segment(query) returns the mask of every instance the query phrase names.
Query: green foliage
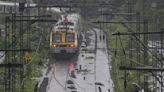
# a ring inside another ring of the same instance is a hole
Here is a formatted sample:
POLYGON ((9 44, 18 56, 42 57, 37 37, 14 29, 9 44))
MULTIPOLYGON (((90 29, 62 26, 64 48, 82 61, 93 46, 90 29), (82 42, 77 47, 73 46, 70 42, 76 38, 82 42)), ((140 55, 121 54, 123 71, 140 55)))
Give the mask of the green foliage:
MULTIPOLYGON (((105 29, 108 33, 109 48, 112 52, 113 53, 112 62, 112 70, 111 75, 112 73, 112 78, 114 82, 116 92, 125 92, 122 90, 125 90, 125 79, 126 81, 126 92, 132 92, 134 91, 134 87, 133 83, 139 83, 141 84, 138 84, 142 86, 143 78, 143 73, 140 73, 140 79, 138 79, 139 74, 138 72, 126 71, 127 72, 119 70, 119 66, 124 65, 130 65, 130 59, 128 58, 129 46, 129 40, 130 36, 124 36, 126 35, 121 36, 115 36, 111 34, 118 32, 124 33, 128 32, 128 29, 126 28, 121 24, 113 24, 111 23, 106 25, 104 31, 105 29), (126 54, 124 54, 123 48, 124 49, 126 54), (126 78, 125 76, 126 73, 126 78), (117 37, 117 39, 115 38, 117 37)), ((123 17, 116 16, 118 17, 114 17, 111 21, 122 21, 122 19, 123 17)), ((138 54, 134 53, 132 54, 135 56, 138 54)), ((138 59, 134 58, 132 59, 136 60, 138 59)))
MULTIPOLYGON (((111 35, 114 33, 121 32, 129 32, 126 30, 128 29, 123 26, 124 25, 118 24, 114 24, 110 23, 112 24, 107 25, 104 30, 106 30, 107 31, 109 36, 108 35, 109 39, 109 44, 111 49, 114 49, 116 46, 116 36, 111 35)), ((120 40, 123 44, 124 42, 123 47, 127 47, 126 46, 128 42, 128 36, 120 36, 120 39, 119 41, 119 37, 117 35, 117 41, 118 41, 117 45, 118 49, 121 49, 121 46, 120 40)), ((121 17, 116 17, 111 20, 112 21, 121 21, 121 17)))

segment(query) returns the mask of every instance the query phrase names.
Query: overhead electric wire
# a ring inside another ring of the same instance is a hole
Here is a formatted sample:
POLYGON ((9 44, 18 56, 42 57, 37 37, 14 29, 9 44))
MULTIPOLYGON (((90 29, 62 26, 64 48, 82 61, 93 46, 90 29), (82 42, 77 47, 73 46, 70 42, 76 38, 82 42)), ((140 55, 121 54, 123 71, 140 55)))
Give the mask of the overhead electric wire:
MULTIPOLYGON (((132 35, 132 37, 136 37, 135 38, 140 44, 146 48, 147 48, 147 49, 152 55, 154 57, 158 60, 160 60, 158 61, 162 64, 164 63, 162 62, 161 61, 158 57, 154 55, 152 51, 150 51, 150 49, 139 39, 136 35, 132 35)), ((129 31, 133 33, 134 33, 131 28, 130 30, 127 31, 129 31)), ((127 25, 123 23, 124 26, 127 27, 127 25)))
MULTIPOLYGON (((115 68, 116 74, 116 79, 115 79, 117 83, 119 89, 120 87, 121 89, 120 83, 117 82, 119 81, 117 81, 119 73, 118 72, 118 68, 117 64, 118 65, 116 61, 116 64, 115 63, 116 67, 116 70, 115 68)), ((118 41, 118 37, 116 35, 116 43, 115 44, 116 46, 114 56, 114 63, 116 60, 117 54, 117 50, 116 50, 118 46, 118 42, 117 41, 118 41)))
POLYGON ((120 39, 121 46, 123 50, 124 56, 125 54, 126 59, 128 59, 137 64, 149 67, 150 67, 152 66, 141 64, 143 63, 139 63, 133 59, 132 59, 128 57, 126 57, 126 53, 124 47, 123 49, 123 45, 120 37, 119 35, 119 41, 120 39))
MULTIPOLYGON (((148 67, 152 67, 151 66, 142 64, 143 63, 139 63, 135 60, 128 57, 125 58, 128 59, 137 64, 148 67)), ((120 44, 121 42, 121 47, 123 50, 124 55, 126 56, 126 52, 124 48, 123 49, 123 44, 119 35, 120 44)), ((117 49, 115 49, 115 57, 117 54, 117 49)), ((116 37, 116 46, 117 46, 117 35, 116 37)), ((116 48, 117 48, 117 47, 116 47, 116 48)))
POLYGON ((43 37, 41 35, 39 42, 39 43, 34 55, 31 60, 27 65, 31 64, 33 61, 40 48, 41 42, 43 37))
MULTIPOLYGON (((125 50, 123 46, 122 40, 121 39, 119 35, 119 40, 121 44, 121 47, 125 56, 125 62, 126 60, 126 55, 125 50)), ((121 63, 122 63, 122 62, 121 61, 121 63)))
MULTIPOLYGON (((148 67, 152 67, 151 66, 142 64, 143 63, 140 63, 135 60, 128 57, 126 57, 127 59, 132 61, 133 62, 142 66, 148 67)), ((118 55, 117 54, 117 35, 116 38, 116 47, 114 51, 114 56, 118 55)), ((127 55, 126 51, 125 52, 127 55)), ((140 52, 139 54, 141 54, 140 52)))
POLYGON ((139 63, 133 59, 132 59, 128 57, 126 58, 132 61, 130 62, 133 62, 139 65, 147 67, 151 67, 151 66, 140 63, 139 63))
MULTIPOLYGON (((16 38, 9 46, 8 48, 9 48, 16 42, 16 38)), ((3 58, 7 53, 7 51, 4 51, 6 52, 2 55, 0 55, 0 58, 3 58)))
POLYGON ((153 74, 151 75, 154 76, 157 81, 164 87, 164 85, 156 75, 151 71, 149 72, 153 74))
MULTIPOLYGON (((158 60, 158 63, 159 61, 162 66, 163 64, 162 60, 161 60, 155 55, 153 53, 146 44, 143 43, 136 35, 132 35, 132 37, 134 37, 139 43, 140 44, 146 48, 147 48, 147 52, 148 50, 152 55, 154 58, 158 60)), ((150 72, 152 73, 152 76, 154 76, 156 80, 160 83, 162 87, 164 87, 163 83, 161 81, 163 80, 161 80, 155 75, 154 74, 151 70, 150 72)), ((132 29, 128 30, 133 33, 132 29)), ((127 27, 126 23, 125 25, 124 23, 123 25, 127 27)))
MULTIPOLYGON (((39 44, 36 50, 34 55, 35 55, 33 58, 35 57, 38 52, 38 50, 39 50, 42 39, 42 35, 40 38, 39 44)), ((24 83, 24 81, 27 79, 23 79, 23 80, 19 89, 20 90, 24 83)), ((30 62, 26 65, 30 65, 31 62, 32 64, 32 61, 30 62)), ((46 54, 44 60, 46 58, 48 54, 46 54)), ((20 92, 20 91, 19 90, 19 92, 20 92)))
POLYGON ((20 87, 19 88, 19 92, 21 92, 21 89, 24 84, 24 83, 26 79, 24 78, 22 82, 21 83, 20 87))
MULTIPOLYGON (((9 44, 8 48, 9 48, 16 42, 19 37, 16 38, 15 36, 15 40, 11 42, 13 43, 9 44)), ((4 51, 6 52, 2 55, 0 55, 0 58, 3 58, 7 53, 7 51, 4 51)), ((27 29, 29 26, 26 27, 26 28, 27 29)), ((20 36, 20 35, 19 34, 19 36, 20 36)))
POLYGON ((132 62, 142 66, 145 67, 152 67, 152 66, 141 64, 143 63, 139 63, 135 60, 128 57, 127 58, 127 59, 132 61, 132 62))
MULTIPOLYGON (((35 51, 34 57, 32 59, 29 63, 26 64, 29 65, 33 62, 33 60, 38 52, 38 51, 40 48, 41 42, 43 37, 41 35, 40 38, 39 43, 35 51)), ((48 53, 46 53, 44 58, 45 60, 48 55, 48 53)), ((26 80, 24 79, 25 80, 21 83, 24 84, 22 83, 26 80)), ((21 87, 20 86, 20 88, 21 88, 21 87)))
POLYGON ((139 43, 143 44, 142 45, 148 49, 148 50, 152 55, 154 57, 158 60, 160 60, 158 61, 162 64, 164 63, 162 62, 161 61, 157 56, 156 57, 150 49, 149 51, 149 48, 142 42, 134 35, 137 41, 138 39, 139 43))
MULTIPOLYGON (((36 50, 35 55, 36 55, 39 49, 41 43, 42 37, 41 35, 40 40, 38 46, 36 50)), ((23 80, 19 88, 19 92, 20 92, 21 89, 24 83, 24 81, 27 79, 23 79, 23 80)), ((33 61, 31 60, 32 61, 27 64, 28 65, 33 61)), ((34 57, 33 56, 33 58, 34 58, 34 57)))
MULTIPOLYGON (((142 66, 148 67, 152 67, 151 66, 142 64, 143 63, 140 63, 135 60, 128 57, 126 57, 126 59, 131 60, 133 62, 142 66)), ((118 55, 117 54, 117 49, 115 49, 114 56, 118 55)), ((125 53, 127 54, 126 51, 125 53)))

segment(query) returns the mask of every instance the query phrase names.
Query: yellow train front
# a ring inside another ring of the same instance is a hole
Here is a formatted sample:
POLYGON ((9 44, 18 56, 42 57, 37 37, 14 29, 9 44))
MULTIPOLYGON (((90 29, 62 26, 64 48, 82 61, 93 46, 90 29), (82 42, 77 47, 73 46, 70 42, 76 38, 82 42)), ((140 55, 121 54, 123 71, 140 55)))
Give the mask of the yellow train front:
POLYGON ((58 25, 54 27, 51 32, 50 37, 50 54, 54 57, 71 57, 78 54, 79 50, 80 40, 79 42, 80 37, 80 33, 78 29, 74 24, 70 22, 71 23, 67 22, 67 23, 62 22, 58 24, 56 24, 58 25), (61 24, 63 25, 60 25, 61 24))

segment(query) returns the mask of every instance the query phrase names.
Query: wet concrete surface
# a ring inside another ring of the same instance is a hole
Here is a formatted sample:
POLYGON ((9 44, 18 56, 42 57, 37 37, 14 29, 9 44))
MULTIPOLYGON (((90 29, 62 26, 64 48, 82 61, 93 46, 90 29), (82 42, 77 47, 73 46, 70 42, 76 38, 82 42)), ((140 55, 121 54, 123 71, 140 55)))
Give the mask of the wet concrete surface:
POLYGON ((48 68, 46 74, 44 75, 47 79, 48 77, 48 82, 49 83, 45 82, 45 86, 46 92, 114 92, 113 87, 113 82, 111 78, 110 71, 111 56, 109 56, 107 50, 107 46, 105 38, 103 38, 103 36, 106 37, 106 36, 103 31, 101 32, 99 31, 102 31, 98 29, 94 29, 94 31, 91 31, 88 36, 87 39, 89 39, 87 43, 88 44, 89 44, 86 48, 85 46, 81 47, 79 55, 75 58, 62 60, 57 60, 54 58, 50 58, 49 61, 48 68), (71 67, 73 63, 73 68, 71 68, 71 67), (95 37, 95 32, 97 33, 95 37), (98 37, 97 38, 97 39, 94 38, 98 37), (101 35, 101 40, 100 38, 101 35))

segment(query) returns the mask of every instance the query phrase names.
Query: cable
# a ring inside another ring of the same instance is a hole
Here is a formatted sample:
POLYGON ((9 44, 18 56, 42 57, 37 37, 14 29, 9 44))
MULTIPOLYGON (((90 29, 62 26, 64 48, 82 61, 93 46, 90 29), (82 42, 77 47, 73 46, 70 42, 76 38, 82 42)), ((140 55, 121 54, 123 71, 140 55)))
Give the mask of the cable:
MULTIPOLYGON (((162 65, 163 63, 158 57, 154 55, 152 51, 150 51, 148 47, 135 35, 132 35, 132 37, 134 37, 140 44, 146 48, 147 48, 147 50, 153 55, 151 56, 155 57, 162 65)), ((131 29, 127 31, 129 31, 133 33, 134 33, 131 28, 128 29, 131 29)), ((122 23, 126 28, 127 26, 127 25, 123 23, 122 23)))
MULTIPOLYGON (((148 47, 148 46, 141 41, 136 35, 132 35, 132 37, 134 37, 139 43, 140 44, 145 48, 148 49, 146 50, 152 54, 152 57, 156 57, 154 58, 158 60, 158 63, 159 61, 162 66, 163 64, 163 63, 161 59, 160 59, 155 55, 153 53, 148 47)), ((154 76, 153 72, 151 72, 152 74, 161 85, 163 88, 164 86, 158 77, 154 76)), ((133 33, 132 29, 128 30, 133 33)), ((127 27, 127 25, 123 24, 123 25, 127 27)))
MULTIPOLYGON (((119 40, 121 44, 121 47, 123 51, 125 58, 125 62, 126 60, 126 55, 125 50, 123 46, 122 40, 121 39, 119 34, 119 40)), ((122 62, 121 63, 122 65, 122 62)))
MULTIPOLYGON (((94 72, 95 74, 94 79, 96 82, 96 58, 97 50, 97 46, 98 42, 97 44, 98 40, 97 42, 98 38, 97 35, 96 28, 92 30, 95 32, 95 50, 94 57, 95 55, 94 62, 95 62, 94 67, 94 72)), ((95 91, 97 91, 96 84, 95 86, 95 91)), ((97 27, 97 29, 98 29, 98 28, 97 27)))
MULTIPOLYGON (((18 37, 17 38, 16 37, 14 41, 12 41, 12 43, 7 47, 9 48, 17 41, 18 37)), ((0 58, 2 58, 7 54, 7 50, 3 55, 0 56, 0 58)), ((25 29, 30 28, 28 27, 31 25, 27 26, 27 28, 25 29)), ((20 36, 20 35, 19 34, 19 36, 20 36)))
MULTIPOLYGON (((124 85, 125 91, 126 92, 127 84, 127 73, 125 69, 124 77, 125 77, 124 81, 124 85)), ((121 39, 119 34, 119 38, 123 52, 125 56, 125 61, 128 61, 126 59, 126 55, 125 50, 123 46, 122 40, 121 39)), ((121 63, 122 65, 122 62, 121 63)))
MULTIPOLYGON (((148 65, 145 65, 141 63, 138 63, 137 61, 128 57, 125 58, 133 62, 142 66, 152 67, 148 65)), ((116 56, 116 52, 118 51, 115 49, 115 56, 116 56)), ((125 50, 124 50, 124 54, 126 54, 125 50)), ((116 46, 117 46, 117 43, 116 46)), ((117 36, 116 36, 117 37, 117 36)), ((116 39, 117 39, 117 38, 116 39)), ((116 40, 117 41, 117 40, 116 40)))
MULTIPOLYGON (((126 57, 127 59, 132 61, 133 62, 142 66, 150 67, 152 66, 141 64, 143 63, 140 63, 135 60, 128 57, 126 57)), ((115 57, 117 54, 117 50, 115 48, 114 55, 115 57)))
MULTIPOLYGON (((16 38, 9 46, 8 48, 9 48, 16 42, 16 38)), ((7 52, 6 50, 4 54, 0 56, 0 58, 3 58, 7 53, 7 52)))
POLYGON ((19 92, 21 92, 21 89, 24 84, 25 80, 24 78, 19 88, 19 92))
POLYGON ((81 89, 85 92, 87 92, 85 88, 82 87, 75 81, 74 80, 70 75, 71 74, 68 74, 72 81, 81 89))
POLYGON ((154 76, 159 83, 164 87, 164 85, 156 75, 155 77, 155 73, 154 75, 152 71, 149 72, 153 74, 151 75, 154 76))
MULTIPOLYGON (((116 60, 117 54, 117 50, 116 50, 118 46, 117 47, 118 43, 117 45, 118 41, 118 39, 116 35, 116 41, 115 45, 116 45, 114 56, 114 61, 113 62, 117 61, 116 60)), ((119 75, 118 70, 117 64, 118 65, 116 62, 115 66, 116 64, 116 70, 115 68, 116 74, 116 79, 119 79, 118 78, 118 73, 119 75)), ((119 89, 120 87, 121 89, 120 82, 119 84, 117 80, 116 81, 119 89)))
POLYGON ((121 47, 126 58, 126 56, 125 49, 124 49, 122 41, 119 35, 119 40, 121 44, 121 47))
POLYGON ((53 81, 55 81, 59 84, 58 85, 62 87, 64 91, 69 92, 57 79, 55 76, 54 72, 53 74, 52 74, 55 80, 53 81))
POLYGON ((116 47, 115 50, 114 55, 116 58, 117 52, 117 35, 116 38, 116 44, 115 42, 116 47))
POLYGON ((31 60, 27 65, 31 64, 32 63, 34 58, 38 52, 39 49, 41 44, 42 38, 42 37, 41 35, 38 46, 35 52, 34 56, 31 60))
MULTIPOLYGON (((135 60, 128 57, 126 57, 127 59, 132 61, 133 62, 142 66, 148 67, 152 67, 151 66, 142 64, 143 63, 140 63, 135 60)), ((115 54, 117 51, 116 49, 115 54)))
MULTIPOLYGON (((41 36, 39 44, 36 50, 35 55, 37 53, 40 46, 41 41, 42 37, 43 36, 41 36)), ((19 88, 19 92, 20 92, 22 86, 23 86, 25 80, 24 78, 19 88)), ((32 61, 27 64, 28 66, 32 61)))
POLYGON ((152 67, 151 66, 142 64, 143 63, 139 63, 133 59, 132 59, 128 57, 126 58, 130 60, 130 61, 142 66, 148 67, 152 67))
POLYGON ((153 58, 154 56, 162 65, 163 63, 158 57, 154 55, 152 51, 148 49, 148 47, 142 42, 134 35, 137 40, 145 47, 147 48, 147 50, 152 54, 153 58))
POLYGON ((59 85, 67 92, 69 91, 56 79, 56 78, 55 76, 54 78, 59 85))

